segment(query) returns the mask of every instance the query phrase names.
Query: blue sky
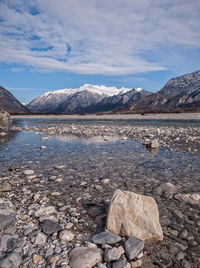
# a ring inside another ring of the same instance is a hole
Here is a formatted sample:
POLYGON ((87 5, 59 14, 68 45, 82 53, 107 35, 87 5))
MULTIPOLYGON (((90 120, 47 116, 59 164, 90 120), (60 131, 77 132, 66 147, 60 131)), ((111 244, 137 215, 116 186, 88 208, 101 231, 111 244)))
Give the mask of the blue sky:
POLYGON ((76 88, 86 83, 99 84, 110 86, 135 88, 140 87, 154 92, 159 89, 171 78, 200 69, 200 15, 200 0, 161 0, 142 0, 138 1, 128 0, 59 0, 59 2, 55 0, 0 0, 0 84, 12 92, 21 102, 28 102, 47 91, 65 88, 76 88))

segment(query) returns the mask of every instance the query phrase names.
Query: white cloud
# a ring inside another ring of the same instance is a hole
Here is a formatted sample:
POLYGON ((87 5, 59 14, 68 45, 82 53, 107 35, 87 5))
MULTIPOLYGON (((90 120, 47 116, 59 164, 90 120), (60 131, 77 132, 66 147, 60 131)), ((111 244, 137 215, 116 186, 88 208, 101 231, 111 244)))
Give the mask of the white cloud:
POLYGON ((76 73, 87 74, 119 75, 140 73, 159 70, 163 70, 169 65, 163 60, 153 62, 144 57, 145 53, 150 53, 169 46, 179 47, 191 49, 200 47, 200 33, 199 29, 200 19, 199 15, 200 5, 199 0, 193 0, 189 1, 183 0, 142 0, 138 1, 126 0, 67 0, 37 0, 33 1, 19 0, 1 0, 0 5, 1 14, 0 19, 0 61, 7 63, 17 63, 30 66, 34 69, 42 71, 64 71, 76 73))

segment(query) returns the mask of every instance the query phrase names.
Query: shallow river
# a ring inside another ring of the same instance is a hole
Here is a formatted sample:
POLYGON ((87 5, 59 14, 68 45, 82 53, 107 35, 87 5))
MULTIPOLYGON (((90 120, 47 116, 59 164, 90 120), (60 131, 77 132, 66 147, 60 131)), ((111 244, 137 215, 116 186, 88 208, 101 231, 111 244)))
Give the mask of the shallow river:
MULTIPOLYGON (((59 135, 51 136, 46 140, 41 139, 45 134, 38 134, 34 131, 19 131, 21 132, 11 133, 10 137, 4 141, 0 148, 0 170, 7 170, 12 163, 21 166, 29 164, 31 168, 47 176, 51 175, 54 165, 65 165, 70 176, 71 169, 77 171, 73 175, 77 179, 81 177, 89 179, 100 178, 98 179, 109 178, 136 179, 137 177, 165 181, 177 182, 177 180, 191 181, 192 180, 194 184, 191 190, 195 191, 199 190, 199 184, 200 176, 200 161, 199 156, 190 153, 178 150, 170 150, 161 146, 156 154, 152 155, 143 145, 130 139, 124 140, 118 137, 114 138, 112 137, 105 139, 99 136, 90 138, 67 135, 59 135), (46 149, 41 150, 39 146, 46 146, 46 149)), ((18 126, 51 126, 59 124, 69 124, 73 123, 92 124, 147 124, 143 121, 108 121, 103 120, 98 121, 88 120, 81 121, 59 120, 35 119, 18 119, 13 122, 18 126)), ((167 122, 159 121, 155 122, 151 120, 148 124, 160 126, 167 122)), ((181 122, 171 121, 168 125, 180 125, 181 122)), ((182 126, 187 122, 182 122, 182 126)), ((193 122, 188 123, 193 125, 193 122)), ((185 189, 187 192, 187 185, 185 189)))

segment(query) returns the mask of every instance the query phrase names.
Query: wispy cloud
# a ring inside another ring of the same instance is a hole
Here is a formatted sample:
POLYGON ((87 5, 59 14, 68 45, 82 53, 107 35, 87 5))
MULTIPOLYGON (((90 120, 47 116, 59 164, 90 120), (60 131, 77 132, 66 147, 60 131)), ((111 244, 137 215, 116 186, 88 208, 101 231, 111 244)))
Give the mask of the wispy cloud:
POLYGON ((145 53, 155 55, 157 51, 168 49, 169 47, 174 48, 196 49, 200 47, 200 33, 199 29, 200 21, 199 13, 200 9, 200 2, 197 0, 185 1, 187 0, 142 0, 138 1, 126 0, 92 0, 58 0, 37 0, 33 1, 21 0, 0 0, 0 62, 15 63, 31 66, 34 70, 45 71, 63 71, 84 74, 121 75, 141 73, 152 71, 163 70, 169 67, 169 63, 166 54, 166 59, 156 57, 152 59, 145 57, 145 53))
POLYGON ((11 68, 11 71, 14 72, 21 72, 25 70, 24 68, 20 67, 15 67, 11 68))

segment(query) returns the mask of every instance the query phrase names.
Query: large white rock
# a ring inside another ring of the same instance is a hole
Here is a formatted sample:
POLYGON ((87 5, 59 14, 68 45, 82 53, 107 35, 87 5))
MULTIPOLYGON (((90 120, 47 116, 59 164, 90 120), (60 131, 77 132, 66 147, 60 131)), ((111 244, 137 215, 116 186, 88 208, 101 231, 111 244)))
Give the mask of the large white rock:
POLYGON ((69 257, 70 262, 69 263, 71 268, 90 268, 94 267, 97 263, 102 261, 102 256, 103 254, 101 249, 95 248, 89 248, 79 247, 74 249, 70 252, 69 257))
POLYGON ((127 237, 134 236, 142 240, 151 240, 155 241, 159 240, 163 240, 163 234, 162 229, 159 222, 159 214, 157 205, 154 199, 151 197, 146 196, 127 191, 116 190, 112 198, 110 203, 109 210, 107 218, 107 230, 112 233, 127 237))

